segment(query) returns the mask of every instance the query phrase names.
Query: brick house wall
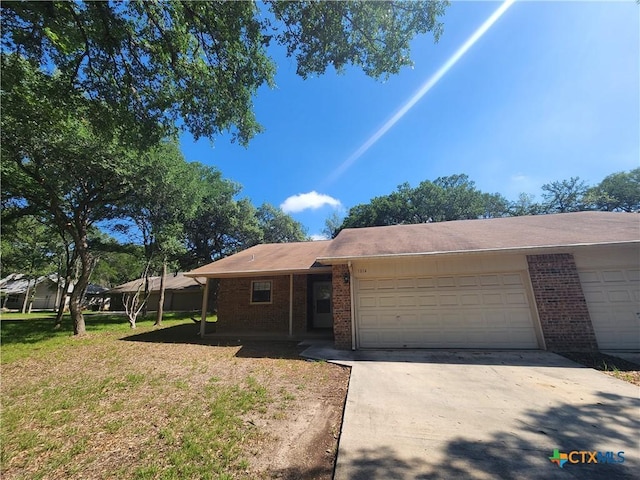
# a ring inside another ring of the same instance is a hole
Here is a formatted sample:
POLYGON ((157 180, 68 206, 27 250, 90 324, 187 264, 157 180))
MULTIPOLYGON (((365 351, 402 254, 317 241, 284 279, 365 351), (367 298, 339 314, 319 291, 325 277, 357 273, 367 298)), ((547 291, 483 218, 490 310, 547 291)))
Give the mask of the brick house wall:
POLYGON ((598 349, 595 334, 573 256, 568 254, 527 255, 528 268, 541 326, 547 349, 553 351, 593 351, 598 349))
MULTIPOLYGON (((218 295, 218 318, 216 326, 216 333, 245 331, 246 332, 264 332, 288 334, 289 328, 289 309, 290 275, 248 278, 226 278, 220 280, 218 295), (252 281, 265 281, 272 280, 272 302, 268 304, 250 304, 252 281)), ((307 275, 294 275, 293 282, 293 334, 300 333, 307 331, 307 275)))
POLYGON ((344 276, 349 274, 348 265, 332 265, 332 271, 333 301, 334 335, 335 345, 337 349, 350 350, 352 346, 352 336, 351 331, 352 327, 351 310, 350 283, 344 283, 344 276))

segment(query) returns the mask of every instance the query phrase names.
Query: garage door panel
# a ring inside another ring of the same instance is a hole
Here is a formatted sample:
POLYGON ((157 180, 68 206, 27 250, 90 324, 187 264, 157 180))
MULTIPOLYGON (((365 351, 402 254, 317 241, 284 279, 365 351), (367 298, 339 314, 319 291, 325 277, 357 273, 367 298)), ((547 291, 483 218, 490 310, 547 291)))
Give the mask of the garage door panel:
POLYGON ((422 295, 420 296, 419 297, 419 306, 437 306, 438 304, 438 300, 436 295, 422 295))
POLYGON ((470 306, 477 305, 481 302, 481 298, 484 298, 479 294, 475 293, 472 293, 468 294, 461 294, 460 297, 460 304, 464 306, 470 306))
POLYGON ((486 320, 482 314, 470 314, 462 315, 461 316, 459 324, 464 326, 463 328, 469 329, 470 328, 476 328, 481 327, 486 324, 486 320))
POLYGON ((421 325, 420 319, 420 315, 416 313, 412 313, 410 314, 401 314, 398 319, 401 326, 409 328, 421 325))
POLYGON ((602 272, 602 282, 626 282, 626 278, 624 272, 620 270, 606 270, 602 272))
POLYGON ((523 291, 519 293, 508 293, 505 295, 507 304, 513 306, 519 306, 528 307, 527 297, 523 291))
POLYGON ((397 305, 400 307, 414 307, 418 305, 417 299, 415 295, 401 295, 397 297, 398 299, 397 305))
POLYGON ((391 330, 382 331, 378 330, 364 330, 360 332, 361 342, 364 344, 369 344, 384 347, 395 345, 402 342, 402 336, 400 332, 391 330))
POLYGON ((432 278, 417 278, 416 280, 416 284, 419 289, 424 289, 435 288, 436 284, 435 279, 431 277, 432 278))
POLYGON ((428 348, 538 348, 530 308, 521 273, 509 272, 504 274, 452 275, 412 278, 392 278, 376 279, 376 290, 370 290, 371 283, 365 283, 365 289, 360 288, 361 282, 357 283, 359 345, 363 347, 428 348), (370 301, 375 295, 376 301, 370 301))
POLYGON ((365 328, 370 327, 376 327, 378 326, 379 316, 374 314, 361 314, 359 320, 361 327, 365 328))
POLYGON ((483 316, 484 324, 487 328, 506 328, 509 323, 507 320, 507 316, 504 312, 500 311, 488 311, 490 312, 485 312, 483 316))
POLYGON ((377 297, 372 295, 373 296, 365 295, 360 295, 358 304, 361 309, 371 307, 376 307, 377 305, 377 297))
POLYGON ((522 278, 520 274, 503 274, 502 277, 502 282, 504 286, 523 286, 523 283, 522 278))
POLYGON ((599 290, 595 290, 587 291, 586 288, 583 292, 586 298, 588 298, 588 304, 607 304, 608 300, 606 292, 599 290))
POLYGON ((477 277, 475 276, 460 276, 458 280, 458 286, 463 287, 478 286, 479 282, 477 277))
POLYGON ((407 279, 398 279, 396 283, 396 288, 401 289, 410 289, 415 288, 415 279, 411 278, 407 279))
POLYGON ((440 306, 449 306, 458 305, 459 301, 458 300, 458 296, 455 294, 442 294, 438 296, 440 306))
POLYGON ((485 305, 501 305, 504 301, 503 302, 503 297, 501 293, 484 293, 486 294, 482 294, 482 302, 477 302, 478 304, 481 303, 485 305))
POLYGON ((581 284, 582 283, 584 287, 586 284, 595 283, 600 283, 600 277, 597 271, 584 271, 580 273, 581 284))
POLYGON ((610 303, 629 302, 632 300, 631 292, 627 290, 610 290, 608 293, 608 299, 610 303))
POLYGON ((456 286, 456 282, 454 277, 437 277, 436 281, 436 285, 439 287, 454 287, 456 286))
POLYGON ((480 284, 483 286, 499 286, 500 284, 499 278, 498 275, 484 275, 480 276, 480 284))
POLYGON ((435 328, 437 329, 442 327, 442 319, 438 314, 434 312, 430 313, 420 312, 420 317, 419 315, 421 325, 426 329, 431 328, 435 328))
POLYGON ((529 311, 518 311, 510 310, 508 314, 508 322, 510 326, 514 329, 525 329, 530 330, 531 322, 531 316, 529 311))
POLYGON ((397 306, 397 298, 394 296, 390 296, 384 295, 386 296, 382 296, 378 297, 378 305, 381 307, 393 307, 397 306))
POLYGON ((374 280, 360 280, 359 283, 359 288, 361 291, 370 290, 375 290, 376 286, 376 281, 374 280))
POLYGON ((603 349, 640 350, 640 277, 638 268, 608 268, 578 270, 584 294, 599 348, 603 349))
POLYGON ((380 289, 395 289, 396 285, 394 279, 381 279, 377 281, 377 288, 380 289))

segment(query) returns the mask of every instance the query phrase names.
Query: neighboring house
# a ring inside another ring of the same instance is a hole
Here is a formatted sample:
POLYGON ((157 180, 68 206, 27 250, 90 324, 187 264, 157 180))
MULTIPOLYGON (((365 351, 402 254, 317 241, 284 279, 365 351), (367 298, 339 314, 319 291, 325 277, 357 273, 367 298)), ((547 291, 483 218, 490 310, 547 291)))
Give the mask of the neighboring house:
POLYGON ((25 296, 29 289, 29 294, 32 299, 31 305, 26 307, 37 310, 52 310, 56 309, 62 292, 59 284, 57 275, 42 276, 35 278, 31 278, 24 274, 14 273, 0 280, 0 294, 2 298, 2 308, 13 310, 18 310, 22 309, 25 301, 25 296))
MULTIPOLYGON (((31 304, 26 307, 31 310, 57 310, 62 293, 62 287, 57 274, 53 274, 46 276, 42 276, 35 278, 31 278, 24 274, 18 274, 14 273, 0 280, 0 295, 2 299, 2 308, 13 310, 21 310, 23 307, 28 288, 31 299, 31 304)), ((102 301, 102 294, 108 289, 96 285, 90 284, 87 288, 83 302, 86 303, 99 305, 102 301)), ((68 288, 69 295, 74 289, 71 284, 68 288)), ((65 306, 67 309, 69 299, 67 294, 65 306)))
MULTIPOLYGON (((165 288, 164 311, 189 311, 200 310, 202 305, 202 285, 196 279, 184 276, 184 273, 180 272, 176 274, 168 274, 165 278, 165 288)), ((144 279, 138 279, 118 286, 113 288, 107 292, 110 298, 110 310, 115 311, 124 311, 123 295, 134 294, 140 287, 141 298, 144 297, 144 279)), ((149 277, 149 291, 151 292, 147 302, 148 310, 152 311, 157 310, 160 291, 160 276, 155 277, 149 277)))
POLYGON ((201 279, 219 279, 217 333, 268 332, 299 337, 318 329, 331 328, 337 348, 479 348, 571 350, 621 349, 640 350, 640 215, 628 213, 582 212, 574 213, 350 229, 345 229, 332 241, 259 245, 186 274, 201 279))

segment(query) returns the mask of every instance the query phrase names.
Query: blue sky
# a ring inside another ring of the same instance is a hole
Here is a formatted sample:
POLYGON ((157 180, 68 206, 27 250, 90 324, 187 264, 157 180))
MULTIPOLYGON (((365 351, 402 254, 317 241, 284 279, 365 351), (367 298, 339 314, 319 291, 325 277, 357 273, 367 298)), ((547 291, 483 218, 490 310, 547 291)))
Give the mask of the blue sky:
POLYGON ((185 133, 180 143, 186 159, 216 166, 226 177, 243 185, 242 197, 249 197, 256 206, 266 201, 282 208, 305 226, 310 236, 320 234, 326 218, 336 211, 344 215, 350 207, 391 192, 403 181, 415 186, 421 181, 466 172, 482 191, 499 192, 514 201, 521 191, 540 197, 540 187, 547 182, 577 176, 593 185, 609 174, 640 166, 640 6, 635 2, 533 2, 517 0, 459 58, 414 105, 402 114, 401 108, 441 69, 502 4, 498 2, 452 2, 443 18, 444 32, 437 45, 429 34, 415 39, 411 53, 415 65, 384 81, 373 80, 352 67, 340 76, 331 69, 321 77, 303 80, 295 75, 295 63, 280 50, 271 51, 278 65, 275 89, 262 88, 254 100, 256 115, 266 131, 253 139, 247 148, 230 142, 229 136, 195 142, 185 133))

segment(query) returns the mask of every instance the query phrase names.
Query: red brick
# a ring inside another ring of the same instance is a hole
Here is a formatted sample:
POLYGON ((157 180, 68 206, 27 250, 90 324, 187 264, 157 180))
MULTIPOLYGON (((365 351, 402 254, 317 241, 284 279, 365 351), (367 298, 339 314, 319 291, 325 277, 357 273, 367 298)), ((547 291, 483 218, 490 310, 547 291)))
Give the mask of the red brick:
POLYGON ((333 265, 332 269, 333 287, 333 304, 334 332, 335 346, 339 349, 348 350, 352 348, 352 331, 351 306, 350 283, 345 283, 344 278, 349 276, 348 265, 333 265))
POLYGON ((548 350, 557 351, 593 351, 598 349, 597 342, 578 274, 573 255, 568 254, 527 255, 530 278, 544 338, 548 350))
MULTIPOLYGON (((243 331, 252 332, 268 332, 288 334, 289 328, 289 304, 290 279, 289 275, 278 276, 249 278, 229 278, 220 280, 218 298, 218 318, 216 329, 218 333, 243 331), (251 282, 272 280, 272 304, 250 304, 251 282)), ((307 332, 307 275, 294 275, 293 322, 293 334, 307 332)))

